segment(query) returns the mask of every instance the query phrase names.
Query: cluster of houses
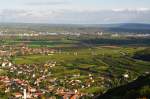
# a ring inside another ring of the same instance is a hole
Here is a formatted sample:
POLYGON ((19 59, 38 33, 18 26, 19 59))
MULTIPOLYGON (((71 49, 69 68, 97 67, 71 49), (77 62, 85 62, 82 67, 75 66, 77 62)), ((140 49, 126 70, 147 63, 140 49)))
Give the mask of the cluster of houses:
POLYGON ((56 50, 44 47, 42 48, 29 48, 27 45, 23 44, 19 44, 21 45, 7 46, 0 46, 0 56, 2 57, 3 56, 7 56, 8 58, 8 56, 23 55, 30 55, 37 54, 50 55, 55 53, 56 51, 56 50))
MULTIPOLYGON (((56 75, 60 73, 58 73, 60 68, 63 68, 61 72, 65 72, 65 67, 59 67, 57 62, 55 61, 50 60, 44 63, 36 64, 14 64, 8 59, 2 59, 0 62, 0 69, 7 71, 7 76, 1 76, 0 74, 0 88, 2 87, 5 93, 11 93, 11 97, 15 98, 24 99, 29 99, 41 97, 45 96, 54 97, 59 96, 63 98, 64 99, 78 99, 83 96, 89 94, 87 93, 80 92, 79 88, 80 89, 87 89, 95 86, 105 87, 109 86, 109 79, 111 83, 111 81, 109 78, 101 76, 98 77, 90 73, 85 76, 85 73, 84 75, 79 73, 78 74, 74 73, 67 74, 59 76, 56 75), (52 93, 54 94, 52 96, 51 92, 52 93)), ((55 50, 50 49, 46 48, 37 48, 33 49, 28 47, 24 45, 21 45, 14 48, 13 47, 5 46, 2 47, 1 50, 5 50, 9 52, 14 52, 16 55, 20 50, 22 55, 31 53, 32 54, 39 54, 37 53, 50 55, 55 53, 55 50)), ((129 77, 128 73, 124 74, 124 78, 129 78, 129 77)), ((74 55, 78 55, 77 51, 76 53, 75 51, 74 55)), ((54 99, 56 98, 51 98, 54 99)))
POLYGON ((50 69, 56 66, 56 62, 51 61, 47 62, 44 64, 39 64, 25 65, 27 64, 18 65, 12 64, 12 63, 8 61, 4 61, 3 63, 2 61, 0 68, 8 71, 8 76, 0 76, 0 82, 3 82, 5 87, 4 88, 4 92, 7 93, 11 93, 11 97, 16 98, 23 99, 21 98, 26 99, 36 98, 39 97, 44 96, 45 93, 49 93, 53 92, 53 93, 62 97, 65 99, 69 99, 67 98, 70 97, 70 99, 79 99, 76 97, 81 97, 82 94, 75 90, 67 90, 64 88, 58 87, 59 79, 55 78, 56 77, 51 77, 52 73, 51 75, 50 69), (44 85, 43 84, 43 81, 47 81, 48 83, 44 85), (44 87, 42 87, 43 85, 44 87))
MULTIPOLYGON (((80 37, 78 36, 85 35, 89 35, 89 33, 87 32, 68 32, 70 31, 62 32, 47 32, 49 31, 41 32, 32 31, 28 33, 21 32, 23 33, 19 32, 21 33, 17 32, 19 33, 11 33, 7 31, 0 31, 0 36, 7 36, 14 37, 12 36, 17 37, 15 36, 20 37, 33 37, 48 36, 55 36, 62 35, 67 36, 65 35, 75 36, 80 37)), ((103 36, 104 33, 102 32, 92 32, 91 35, 94 35, 103 36)))
POLYGON ((0 51, 0 56, 2 57, 7 56, 11 56, 11 53, 9 51, 1 50, 0 51))
POLYGON ((31 37, 44 36, 52 36, 63 35, 67 35, 80 36, 81 34, 82 33, 74 32, 61 32, 63 33, 59 32, 39 32, 33 31, 30 33, 8 33, 8 31, 0 31, 0 36, 13 36, 26 37, 31 37))
POLYGON ((72 74, 64 76, 64 78, 58 78, 55 76, 52 75, 54 74, 50 71, 53 70, 56 66, 57 68, 57 62, 53 61, 49 61, 45 63, 41 64, 34 64, 30 65, 24 64, 17 65, 12 63, 8 61, 4 61, 3 63, 2 61, 0 68, 6 70, 8 70, 8 76, 0 76, 0 82, 4 82, 7 86, 5 88, 5 92, 8 93, 12 93, 12 97, 17 98, 22 98, 27 99, 40 97, 45 95, 46 94, 53 93, 63 98, 64 99, 79 99, 79 97, 81 97, 85 95, 87 95, 87 93, 82 93, 77 89, 84 88, 89 88, 95 84, 97 82, 97 84, 101 84, 102 83, 98 83, 102 80, 100 77, 100 81, 97 80, 96 82, 93 74, 88 74, 87 78, 84 80, 77 79, 79 78, 83 75, 79 74, 72 74), (60 86, 61 83, 65 84, 64 86, 60 86))
MULTIPOLYGON (((83 93, 78 90, 81 89, 87 89, 91 87, 96 86, 104 87, 108 86, 106 82, 107 80, 111 80, 110 79, 103 77, 96 77, 96 76, 92 74, 88 74, 84 80, 80 79, 81 77, 82 79, 82 75, 78 73, 79 74, 68 74, 63 77, 65 78, 60 78, 56 76, 55 75, 54 77, 55 73, 50 71, 57 67, 57 62, 53 61, 50 61, 43 64, 34 64, 30 65, 24 64, 17 65, 12 63, 8 61, 5 61, 1 63, 0 68, 8 71, 8 75, 6 76, 0 76, 0 84, 2 81, 3 85, 3 89, 6 94, 9 93, 11 93, 11 97, 19 99, 29 99, 41 97, 45 96, 46 94, 50 94, 50 96, 48 97, 54 97, 51 99, 55 99, 57 95, 58 96, 61 97, 64 99, 78 99, 83 96, 88 95, 90 94, 86 93, 83 93), (51 94, 52 92, 53 94, 52 96, 51 94), (62 85, 63 83, 63 87, 62 85)), ((127 74, 122 75, 126 78, 127 78, 130 76, 127 74)), ((1 85, 0 87, 1 89, 1 85)))
POLYGON ((148 33, 123 33, 125 34, 118 33, 114 33, 110 35, 112 36, 110 37, 150 37, 150 34, 148 33))
MULTIPOLYGON (((82 75, 80 74, 68 74, 61 78, 54 76, 56 71, 55 72, 55 68, 60 68, 58 67, 57 66, 57 62, 55 61, 48 61, 44 63, 38 64, 14 64, 8 60, 2 60, 4 61, 0 62, 0 68, 8 71, 8 75, 6 76, 0 76, 1 78, 0 82, 4 82, 7 86, 5 88, 5 92, 8 93, 12 93, 12 97, 18 98, 22 98, 26 99, 40 97, 45 95, 46 94, 54 93, 56 95, 60 96, 64 99, 77 99, 83 96, 88 94, 86 92, 86 94, 79 91, 77 90, 80 89, 89 88, 96 85, 94 84, 96 84, 100 86, 104 85, 104 80, 106 79, 98 78, 100 79, 94 78, 94 75, 90 74, 87 75, 86 79, 83 80, 79 79, 82 75), (63 83, 63 87, 62 85, 63 83)), ((25 50, 24 51, 28 50, 28 47, 24 46, 22 47, 18 47, 25 50)), ((53 54, 54 52, 54 50, 49 50, 51 51, 47 53, 53 54)))
POLYGON ((26 46, 23 46, 18 49, 18 53, 22 54, 20 55, 33 54, 42 54, 46 55, 56 52, 54 49, 44 48, 30 48, 26 46))
POLYGON ((40 97, 43 93, 35 88, 30 86, 28 83, 28 81, 22 80, 15 78, 10 78, 6 76, 0 76, 0 82, 3 82, 5 87, 4 88, 4 92, 6 93, 10 93, 11 91, 12 95, 11 93, 11 97, 16 98, 21 98, 28 99, 40 97))

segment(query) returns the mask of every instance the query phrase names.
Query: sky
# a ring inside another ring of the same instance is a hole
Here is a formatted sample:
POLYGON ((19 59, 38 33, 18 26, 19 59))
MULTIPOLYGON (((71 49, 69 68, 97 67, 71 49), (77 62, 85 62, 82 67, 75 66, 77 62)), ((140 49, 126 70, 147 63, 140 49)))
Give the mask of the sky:
POLYGON ((150 0, 0 0, 0 22, 4 22, 31 23, 40 23, 61 24, 100 24, 119 23, 150 23, 150 8, 149 3, 150 5, 150 0))

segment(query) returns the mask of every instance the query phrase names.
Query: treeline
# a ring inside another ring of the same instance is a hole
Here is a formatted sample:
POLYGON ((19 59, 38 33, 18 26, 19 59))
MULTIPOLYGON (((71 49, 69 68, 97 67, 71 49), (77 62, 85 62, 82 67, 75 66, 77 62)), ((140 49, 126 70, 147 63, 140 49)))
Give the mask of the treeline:
POLYGON ((150 48, 146 48, 148 49, 145 49, 141 51, 136 52, 133 57, 133 58, 142 60, 146 61, 150 61, 150 48))
POLYGON ((132 38, 120 39, 106 38, 99 38, 101 39, 97 38, 99 39, 91 39, 81 40, 81 43, 95 45, 150 45, 150 38, 132 38))
POLYGON ((140 77, 136 80, 132 82, 122 86, 118 87, 108 90, 105 94, 97 96, 95 99, 150 99, 150 85, 149 87, 150 83, 150 75, 145 75, 147 76, 142 76, 140 77))

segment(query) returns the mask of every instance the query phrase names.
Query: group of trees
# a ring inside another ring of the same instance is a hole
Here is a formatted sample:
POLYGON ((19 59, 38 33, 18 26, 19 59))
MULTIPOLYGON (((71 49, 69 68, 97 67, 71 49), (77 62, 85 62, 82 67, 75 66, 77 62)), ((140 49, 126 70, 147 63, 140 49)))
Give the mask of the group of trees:
POLYGON ((150 48, 145 49, 140 51, 137 51, 134 56, 135 59, 139 59, 145 61, 150 61, 150 48))

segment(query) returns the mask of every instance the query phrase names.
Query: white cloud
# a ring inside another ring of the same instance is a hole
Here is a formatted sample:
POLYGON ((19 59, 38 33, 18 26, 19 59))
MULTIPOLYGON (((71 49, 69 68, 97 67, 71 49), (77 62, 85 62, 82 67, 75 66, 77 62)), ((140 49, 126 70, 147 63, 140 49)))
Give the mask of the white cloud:
POLYGON ((53 5, 61 5, 68 4, 70 2, 67 0, 53 0, 47 1, 41 0, 43 1, 39 1, 26 3, 26 5, 35 6, 45 6, 48 5, 46 6, 53 5))
POLYGON ((150 9, 148 8, 141 8, 137 9, 137 11, 150 11, 150 9))
POLYGON ((117 12, 121 12, 127 10, 125 9, 119 8, 121 9, 112 9, 112 11, 117 12))
POLYGON ((132 12, 137 11, 142 11, 140 12, 145 11, 150 11, 150 9, 148 8, 134 8, 136 9, 130 8, 119 8, 117 9, 112 9, 112 11, 117 12, 130 11, 134 11, 132 12))
MULTIPOLYGON (((50 9, 42 10, 27 10, 23 9, 13 10, 14 9, 8 10, 10 9, 4 10, 0 10, 0 17, 2 17, 8 22, 24 22, 49 23, 78 23, 76 24, 84 23, 88 24, 93 23, 91 24, 106 23, 112 23, 116 22, 120 23, 125 22, 136 22, 136 23, 140 22, 145 22, 150 23, 150 10, 141 8, 143 9, 129 10, 125 9, 107 10, 71 10, 59 9, 54 10, 50 9), (137 12, 138 10, 138 14, 137 12)), ((4 21, 2 20, 0 20, 0 21, 4 21)))

